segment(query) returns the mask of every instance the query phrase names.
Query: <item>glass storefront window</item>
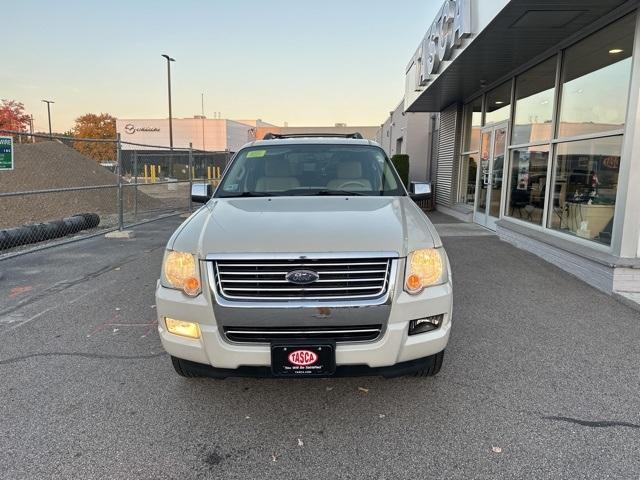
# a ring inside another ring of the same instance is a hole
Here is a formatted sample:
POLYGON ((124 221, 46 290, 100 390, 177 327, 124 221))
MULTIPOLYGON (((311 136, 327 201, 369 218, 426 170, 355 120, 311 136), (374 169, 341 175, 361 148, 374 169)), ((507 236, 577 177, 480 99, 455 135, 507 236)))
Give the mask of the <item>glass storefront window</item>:
POLYGON ((479 150, 480 138, 480 129, 482 125, 482 97, 479 98, 469 103, 464 106, 464 112, 463 116, 464 120, 464 139, 463 152, 474 152, 479 150))
POLYGON ((549 158, 549 145, 517 148, 511 151, 510 188, 507 215, 518 219, 538 225, 542 225, 547 183, 547 174, 549 158))
POLYGON ((611 239, 618 182, 622 143, 622 135, 589 140, 563 143, 558 144, 556 148, 554 189, 548 217, 548 227, 607 245, 611 245, 611 239))
POLYGON ((552 136, 552 123, 556 75, 557 57, 553 57, 529 70, 516 78, 516 96, 515 113, 512 138, 512 145, 518 145, 550 140, 552 136))
POLYGON ((623 128, 626 114, 632 59, 632 51, 636 19, 635 14, 630 14, 587 38, 566 50, 564 61, 559 133, 560 138, 611 131, 623 128))
POLYGON ((511 90, 511 81, 508 81, 488 93, 486 97, 486 105, 485 124, 498 123, 509 119, 510 112, 511 90))
POLYGON ((461 171, 462 176, 460 186, 461 184, 461 202, 473 206, 475 198, 476 185, 478 162, 478 154, 466 154, 462 156, 462 162, 461 171))

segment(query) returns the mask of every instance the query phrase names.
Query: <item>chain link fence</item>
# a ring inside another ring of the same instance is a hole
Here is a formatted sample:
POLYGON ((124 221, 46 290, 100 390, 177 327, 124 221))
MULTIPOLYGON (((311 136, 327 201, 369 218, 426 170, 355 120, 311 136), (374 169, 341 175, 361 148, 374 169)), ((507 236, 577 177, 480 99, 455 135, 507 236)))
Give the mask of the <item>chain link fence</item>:
MULTIPOLYGON (((0 257, 41 246, 43 242, 58 242, 67 240, 71 236, 85 236, 126 227, 166 216, 192 211, 191 184, 195 182, 210 182, 215 188, 231 156, 230 152, 205 152, 182 148, 170 150, 165 147, 121 142, 117 139, 95 139, 27 134, 20 133, 22 143, 13 141, 13 169, 0 170, 0 257)), ((16 132, 0 130, 0 137, 14 136, 16 132)))

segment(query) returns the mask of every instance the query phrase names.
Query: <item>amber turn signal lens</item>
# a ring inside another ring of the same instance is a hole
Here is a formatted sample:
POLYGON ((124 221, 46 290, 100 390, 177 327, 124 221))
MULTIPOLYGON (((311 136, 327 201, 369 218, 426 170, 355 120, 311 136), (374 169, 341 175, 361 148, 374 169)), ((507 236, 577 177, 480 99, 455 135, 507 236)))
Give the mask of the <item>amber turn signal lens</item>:
POLYGON ((406 282, 406 286, 408 291, 412 292, 416 292, 422 289, 422 282, 419 275, 413 274, 411 274, 407 277, 406 282))
POLYGON ((198 294, 200 290, 200 281, 195 277, 189 277, 184 280, 183 285, 183 290, 187 295, 194 296, 198 294))

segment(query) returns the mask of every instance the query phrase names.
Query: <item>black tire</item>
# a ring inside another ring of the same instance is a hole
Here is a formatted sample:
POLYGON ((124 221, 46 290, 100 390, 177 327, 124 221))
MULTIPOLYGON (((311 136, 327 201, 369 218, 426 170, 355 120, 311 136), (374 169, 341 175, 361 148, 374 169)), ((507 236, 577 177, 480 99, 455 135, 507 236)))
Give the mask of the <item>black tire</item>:
POLYGON ((415 372, 414 377, 431 377, 436 375, 440 370, 442 366, 444 355, 444 350, 430 357, 431 361, 430 360, 429 365, 422 368, 415 372))
POLYGON ((174 368, 177 374, 183 377, 188 378, 196 378, 201 376, 189 367, 187 362, 186 362, 181 359, 171 356, 171 360, 174 368))

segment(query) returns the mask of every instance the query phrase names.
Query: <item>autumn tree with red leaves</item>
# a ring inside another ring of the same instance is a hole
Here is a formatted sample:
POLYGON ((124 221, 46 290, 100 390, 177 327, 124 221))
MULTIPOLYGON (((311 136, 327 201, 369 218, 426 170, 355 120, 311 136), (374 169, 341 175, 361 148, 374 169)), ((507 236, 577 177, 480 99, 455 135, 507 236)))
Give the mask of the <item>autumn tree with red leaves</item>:
POLYGON ((1 99, 0 104, 0 130, 10 130, 20 132, 28 132, 30 124, 30 116, 25 113, 23 104, 14 100, 1 99))

